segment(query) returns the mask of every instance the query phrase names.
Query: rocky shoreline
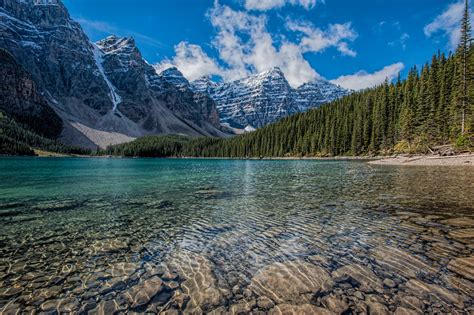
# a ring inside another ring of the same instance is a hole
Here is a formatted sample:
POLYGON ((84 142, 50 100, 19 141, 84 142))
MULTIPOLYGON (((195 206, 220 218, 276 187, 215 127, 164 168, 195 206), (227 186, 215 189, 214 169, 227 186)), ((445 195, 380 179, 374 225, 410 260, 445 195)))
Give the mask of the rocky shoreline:
MULTIPOLYGON (((305 160, 308 161, 312 160, 317 161, 365 161, 369 164, 374 165, 411 166, 474 166, 474 154, 468 153, 450 156, 441 156, 432 154, 428 155, 406 155, 384 156, 345 156, 323 157, 265 157, 257 158, 251 157, 247 158, 205 157, 161 157, 157 158, 149 157, 142 157, 148 159, 195 159, 218 160, 262 160, 301 161, 305 160)), ((43 151, 39 150, 35 150, 35 157, 44 158, 54 157, 55 158, 115 158, 139 158, 137 157, 131 157, 104 155, 99 156, 93 155, 87 155, 65 154, 43 151)), ((13 157, 8 155, 0 155, 4 157, 13 157)))
POLYGON ((474 154, 461 154, 459 155, 450 156, 428 155, 401 155, 392 157, 382 158, 374 161, 370 161, 369 164, 376 165, 384 165, 407 166, 411 165, 416 166, 474 166, 474 154))

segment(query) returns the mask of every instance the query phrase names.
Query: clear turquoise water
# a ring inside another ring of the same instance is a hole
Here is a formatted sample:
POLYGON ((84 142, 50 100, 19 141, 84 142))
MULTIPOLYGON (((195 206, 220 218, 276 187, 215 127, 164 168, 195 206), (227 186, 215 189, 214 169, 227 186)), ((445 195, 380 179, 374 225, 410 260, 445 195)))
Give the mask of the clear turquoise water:
POLYGON ((0 158, 0 311, 5 312, 41 310, 47 312, 160 312, 166 310, 170 312, 277 312, 290 305, 335 308, 328 301, 334 298, 350 313, 382 307, 391 312, 403 307, 424 312, 465 311, 472 307, 473 278, 454 260, 473 256, 474 184, 472 167, 406 167, 372 166, 360 161, 281 161, 141 159, 4 158, 0 158), (308 285, 302 277, 305 272, 315 276, 308 285), (413 297, 419 301, 416 307, 406 301, 413 297), (318 287, 322 278, 331 284, 318 287), (262 302, 263 297, 271 299, 270 306, 262 302), (393 286, 382 283, 387 279, 393 280, 393 286), (146 292, 147 298, 137 296, 137 292, 146 292), (370 285, 364 285, 364 279, 370 279, 370 285))

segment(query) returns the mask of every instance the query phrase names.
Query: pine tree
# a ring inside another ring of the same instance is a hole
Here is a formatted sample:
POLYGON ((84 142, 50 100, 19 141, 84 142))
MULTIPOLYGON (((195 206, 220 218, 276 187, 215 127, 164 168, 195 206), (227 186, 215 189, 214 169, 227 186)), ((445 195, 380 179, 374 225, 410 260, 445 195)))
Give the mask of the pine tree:
POLYGON ((468 96, 468 86, 470 82, 471 76, 469 72, 468 60, 470 51, 471 41, 471 32, 470 19, 469 4, 468 0, 465 0, 465 7, 461 27, 461 37, 460 42, 458 47, 458 51, 460 62, 460 67, 462 74, 462 89, 460 97, 461 109, 461 134, 464 134, 466 130, 465 129, 466 113, 467 105, 469 101, 468 96))

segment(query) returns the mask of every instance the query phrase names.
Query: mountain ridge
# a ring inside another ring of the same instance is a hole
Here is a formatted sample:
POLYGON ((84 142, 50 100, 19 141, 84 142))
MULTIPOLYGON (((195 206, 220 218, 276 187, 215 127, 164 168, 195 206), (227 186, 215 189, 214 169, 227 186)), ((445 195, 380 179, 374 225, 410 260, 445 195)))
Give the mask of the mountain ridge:
POLYGON ((12 0, 0 0, 0 47, 6 49, 30 75, 49 105, 63 120, 64 126, 60 138, 66 144, 95 148, 132 140, 137 137, 152 134, 180 134, 192 136, 208 136, 224 137, 229 134, 215 119, 215 105, 212 101, 190 90, 183 91, 163 80, 143 58, 133 39, 112 36, 93 44, 82 30, 81 26, 70 17, 66 7, 60 1, 12 0))
POLYGON ((254 130, 296 113, 303 112, 339 98, 346 95, 350 92, 324 79, 319 79, 313 82, 306 83, 296 89, 291 87, 281 69, 277 67, 237 80, 229 82, 215 82, 208 76, 189 82, 177 67, 170 67, 159 74, 167 80, 178 86, 191 88, 193 91, 209 95, 217 104, 221 123, 234 129, 241 130, 254 130))
POLYGON ((288 116, 311 109, 349 94, 348 91, 323 79, 311 83, 307 83, 300 87, 296 88, 291 87, 280 68, 274 67, 272 69, 230 82, 220 83, 213 82, 208 76, 189 83, 193 90, 207 93, 216 101, 218 109, 221 115, 221 122, 234 128, 243 129, 248 128, 253 129, 260 128, 288 116))

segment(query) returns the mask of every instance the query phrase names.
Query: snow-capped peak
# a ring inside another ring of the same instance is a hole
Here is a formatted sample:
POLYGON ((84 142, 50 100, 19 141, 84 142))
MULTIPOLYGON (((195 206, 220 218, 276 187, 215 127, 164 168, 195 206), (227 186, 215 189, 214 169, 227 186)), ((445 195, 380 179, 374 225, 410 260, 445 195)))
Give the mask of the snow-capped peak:
POLYGON ((122 51, 131 51, 136 49, 135 39, 131 37, 119 37, 112 35, 95 43, 103 52, 107 54, 112 53, 116 53, 122 51))
POLYGON ((210 94, 213 89, 218 88, 219 84, 211 80, 212 79, 208 76, 204 76, 200 78, 191 82, 190 81, 190 86, 193 91, 203 93, 210 94))
POLYGON ((276 67, 239 80, 226 83, 215 83, 207 76, 190 83, 191 88, 196 91, 206 93, 216 101, 222 124, 228 124, 230 127, 249 131, 249 126, 258 128, 278 120, 289 115, 307 110, 345 95, 349 92, 321 78, 309 83, 304 84, 297 89, 292 88, 287 81, 283 72, 280 68, 276 67))
POLYGON ((163 71, 159 74, 164 80, 178 87, 187 87, 189 86, 189 82, 179 70, 175 67, 171 67, 163 71))
POLYGON ((262 72, 262 75, 270 76, 275 77, 281 77, 286 79, 284 74, 282 70, 278 67, 274 67, 269 70, 262 72))

